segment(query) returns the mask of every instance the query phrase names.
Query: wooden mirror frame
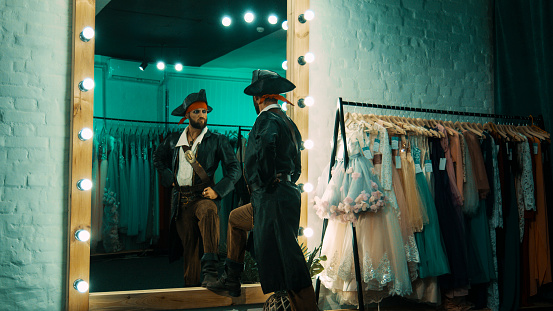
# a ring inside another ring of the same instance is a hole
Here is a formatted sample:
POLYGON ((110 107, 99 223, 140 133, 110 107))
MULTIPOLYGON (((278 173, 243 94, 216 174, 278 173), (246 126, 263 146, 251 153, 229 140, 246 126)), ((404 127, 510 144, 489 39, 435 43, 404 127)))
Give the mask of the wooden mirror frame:
MULTIPOLYGON (((80 229, 91 230, 91 192, 79 190, 76 184, 83 178, 92 179, 92 139, 84 141, 80 139, 78 133, 84 127, 93 128, 93 91, 80 91, 79 82, 86 78, 94 78, 94 38, 87 42, 80 40, 80 33, 85 26, 95 27, 95 0, 73 0, 71 96, 71 113, 70 157, 69 169, 70 182, 68 220, 66 290, 66 310, 93 310, 97 309, 124 310, 131 308, 140 309, 178 309, 193 303, 193 308, 212 307, 244 304, 263 303, 267 296, 262 294, 259 284, 243 285, 242 297, 234 298, 219 296, 200 288, 188 288, 95 293, 80 293, 74 287, 75 281, 80 279, 89 282, 90 260, 90 241, 82 242, 76 239, 75 232, 80 229)), ((309 51, 309 22, 303 24, 298 22, 298 16, 309 9, 309 0, 287 0, 287 18, 288 22, 287 41, 287 54, 288 65, 287 76, 297 87, 291 94, 290 101, 294 103, 309 95, 309 65, 300 66, 297 62, 298 57, 309 51)), ((308 116, 309 108, 299 108, 297 106, 288 108, 288 113, 297 125, 305 140, 308 136, 308 116)), ((307 227, 307 193, 303 193, 300 226, 307 227)), ((307 169, 307 151, 302 152, 302 174, 298 183, 308 182, 307 169)), ((305 237, 299 237, 300 242, 306 243, 305 237)))

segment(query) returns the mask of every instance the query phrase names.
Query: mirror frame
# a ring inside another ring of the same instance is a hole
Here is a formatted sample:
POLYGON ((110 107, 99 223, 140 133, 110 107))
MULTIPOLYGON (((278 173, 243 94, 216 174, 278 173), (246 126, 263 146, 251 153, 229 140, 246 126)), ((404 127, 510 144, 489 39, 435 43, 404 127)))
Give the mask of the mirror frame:
MULTIPOLYGON (((79 83, 83 78, 94 78, 94 38, 87 42, 81 41, 79 36, 82 29, 87 26, 95 28, 95 0, 73 0, 71 80, 71 120, 69 176, 70 189, 69 193, 66 286, 66 310, 125 310, 132 308, 157 310, 178 309, 185 305, 191 305, 195 308, 264 303, 268 295, 263 294, 259 284, 242 285, 242 296, 235 298, 219 296, 201 288, 178 288, 117 292, 81 293, 74 288, 74 282, 79 279, 89 282, 90 260, 90 242, 80 242, 75 237, 75 232, 80 229, 91 230, 91 191, 80 191, 77 187, 78 181, 84 178, 92 179, 92 139, 85 141, 80 140, 78 134, 83 127, 93 128, 94 91, 83 92, 79 88, 79 83)), ((291 94, 290 102, 296 103, 299 99, 309 95, 309 65, 300 66, 296 60, 309 51, 309 23, 298 23, 298 16, 309 8, 309 0, 287 0, 287 18, 288 22, 287 41, 287 51, 288 69, 286 75, 297 87, 291 94)), ((309 108, 299 108, 297 106, 288 108, 288 115, 294 120, 304 139, 308 137, 308 122, 309 108)), ((306 149, 302 153, 302 173, 297 183, 306 183, 308 179, 308 155, 306 149)), ((307 227, 307 193, 302 193, 300 227, 307 227)), ((306 237, 299 237, 300 243, 306 244, 306 237)))

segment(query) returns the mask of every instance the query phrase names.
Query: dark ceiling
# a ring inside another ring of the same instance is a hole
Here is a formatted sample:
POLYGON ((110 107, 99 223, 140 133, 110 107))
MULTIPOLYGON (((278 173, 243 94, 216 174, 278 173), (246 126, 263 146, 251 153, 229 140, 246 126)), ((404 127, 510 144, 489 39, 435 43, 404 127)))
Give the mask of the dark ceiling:
MULTIPOLYGON (((179 62, 186 66, 201 66, 230 52, 245 46, 278 30, 282 30, 281 25, 286 18, 286 0, 221 0, 192 0, 97 0, 103 7, 97 7, 96 24, 96 54, 122 59, 153 62, 161 59, 170 65, 179 62), (251 10, 255 15, 255 21, 249 24, 244 21, 244 13, 251 10), (224 27, 221 22, 223 16, 229 16, 233 19, 230 27, 224 27), (275 14, 278 18, 277 24, 271 25, 267 19, 270 14, 275 14), (259 32, 257 27, 263 27, 263 31, 259 32)), ((282 40, 282 35, 266 37, 282 40)), ((285 47, 285 40, 279 44, 285 47)))

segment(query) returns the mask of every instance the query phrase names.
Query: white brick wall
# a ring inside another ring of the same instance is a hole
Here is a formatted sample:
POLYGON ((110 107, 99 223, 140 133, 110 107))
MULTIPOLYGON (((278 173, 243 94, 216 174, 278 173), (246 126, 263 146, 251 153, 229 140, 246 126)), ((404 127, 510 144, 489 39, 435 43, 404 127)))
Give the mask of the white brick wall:
POLYGON ((0 86, 0 310, 62 310, 64 306, 65 249, 68 171, 70 96, 69 92, 71 51, 71 0, 0 0, 0 86))
MULTIPOLYGON (((310 121, 309 138, 315 141, 315 148, 309 154, 309 180, 314 184, 329 161, 330 153, 329 145, 333 131, 336 102, 339 96, 345 100, 390 105, 482 112, 493 112, 492 74, 491 61, 492 55, 489 0, 370 0, 351 1, 345 0, 310 0, 310 5, 315 13, 315 19, 310 22, 310 49, 316 56, 315 62, 310 65, 310 94, 315 98, 316 104, 310 111, 310 121)), ((309 225, 319 230, 321 221, 310 208, 309 225)), ((315 238, 309 247, 317 245, 320 231, 315 229, 315 238)), ((394 112, 373 110, 368 113, 389 114, 394 112)))

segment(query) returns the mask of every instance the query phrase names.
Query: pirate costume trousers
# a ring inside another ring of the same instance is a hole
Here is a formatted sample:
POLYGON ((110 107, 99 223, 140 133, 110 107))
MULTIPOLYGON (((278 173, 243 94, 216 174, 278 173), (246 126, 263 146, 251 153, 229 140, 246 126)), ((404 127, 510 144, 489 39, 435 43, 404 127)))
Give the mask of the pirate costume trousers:
POLYGON ((179 187, 179 211, 175 218, 175 225, 183 247, 184 280, 186 286, 196 285, 200 284, 201 260, 216 261, 217 259, 219 232, 219 220, 217 211, 217 207, 214 201, 202 197, 201 192, 203 189, 203 184, 198 186, 187 186, 179 187), (200 252, 204 254, 200 261, 200 252))

